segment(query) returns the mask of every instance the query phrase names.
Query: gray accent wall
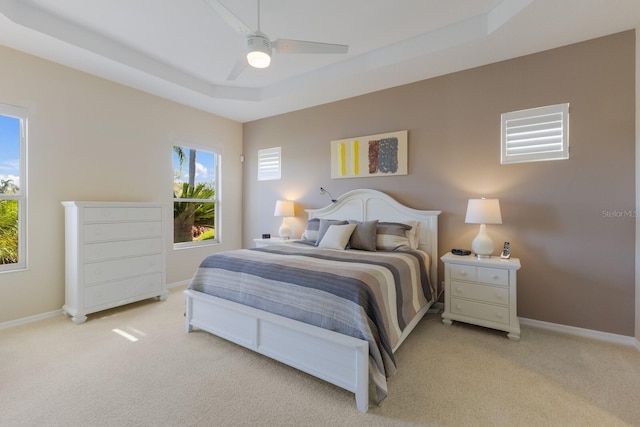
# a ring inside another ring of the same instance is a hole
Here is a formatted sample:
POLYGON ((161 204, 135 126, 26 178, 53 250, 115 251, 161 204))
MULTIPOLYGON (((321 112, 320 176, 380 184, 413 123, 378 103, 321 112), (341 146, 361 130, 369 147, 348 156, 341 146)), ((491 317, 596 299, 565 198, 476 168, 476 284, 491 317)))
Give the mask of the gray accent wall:
POLYGON ((321 185, 336 197, 354 188, 372 188, 389 193, 399 201, 417 209, 441 209, 439 255, 453 248, 469 248, 479 226, 464 223, 467 199, 482 196, 500 198, 504 224, 487 227, 498 247, 506 240, 511 242, 513 256, 521 259, 522 267, 518 274, 518 316, 527 318, 623 335, 634 336, 635 296, 635 32, 630 31, 332 103, 244 124, 243 219, 243 247, 253 247, 252 239, 264 233, 277 234, 281 219, 273 216, 276 199, 296 200, 297 216, 289 221, 294 236, 300 236, 306 221, 304 209, 324 206, 331 200, 318 192, 321 185), (566 102, 570 103, 570 160, 500 165, 500 113, 566 102), (403 130, 409 130, 409 174, 405 176, 345 179, 330 179, 330 140, 403 130), (255 174, 258 149, 282 146, 282 180, 258 182, 255 174))

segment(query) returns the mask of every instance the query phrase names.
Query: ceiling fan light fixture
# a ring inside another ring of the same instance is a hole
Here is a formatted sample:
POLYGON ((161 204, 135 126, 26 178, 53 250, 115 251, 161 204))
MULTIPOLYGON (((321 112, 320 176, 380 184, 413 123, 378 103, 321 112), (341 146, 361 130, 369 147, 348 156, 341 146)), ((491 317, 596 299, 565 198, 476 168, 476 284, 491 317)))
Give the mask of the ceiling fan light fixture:
POLYGON ((255 68, 266 68, 270 65, 272 52, 271 43, 267 37, 258 34, 247 37, 247 60, 250 65, 255 68))

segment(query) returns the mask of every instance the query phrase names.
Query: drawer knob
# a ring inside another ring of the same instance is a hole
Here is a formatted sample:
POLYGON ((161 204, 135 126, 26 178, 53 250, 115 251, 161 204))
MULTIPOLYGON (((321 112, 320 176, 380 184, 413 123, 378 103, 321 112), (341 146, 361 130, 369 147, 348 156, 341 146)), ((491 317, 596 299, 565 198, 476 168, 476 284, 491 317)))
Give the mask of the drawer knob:
POLYGON ((456 287, 455 289, 457 293, 462 293, 462 291, 460 287, 456 287))
POLYGON ((495 296, 496 299, 500 300, 504 299, 503 298, 502 294, 498 293, 496 293, 495 296))
POLYGON ((457 310, 461 310, 461 306, 458 304, 456 304, 456 308, 457 310))
POLYGON ((499 276, 494 274, 492 277, 492 279, 497 280, 499 279, 499 276))
POLYGON ((496 313, 496 317, 500 319, 504 318, 502 317, 504 316, 500 313, 496 313))
POLYGON ((466 271, 459 271, 459 273, 461 276, 465 276, 467 275, 466 271))

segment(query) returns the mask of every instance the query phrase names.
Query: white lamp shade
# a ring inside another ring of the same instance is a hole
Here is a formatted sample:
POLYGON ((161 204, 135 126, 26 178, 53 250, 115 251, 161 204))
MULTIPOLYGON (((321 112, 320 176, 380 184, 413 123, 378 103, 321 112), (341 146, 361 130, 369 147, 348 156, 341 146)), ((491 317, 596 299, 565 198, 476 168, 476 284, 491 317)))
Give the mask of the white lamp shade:
POLYGON ((468 204, 465 221, 465 223, 480 224, 502 224, 502 220, 500 207, 498 199, 469 199, 468 204))
POLYGON ((278 200, 275 207, 274 216, 290 217, 295 216, 294 207, 294 202, 286 200, 278 200))

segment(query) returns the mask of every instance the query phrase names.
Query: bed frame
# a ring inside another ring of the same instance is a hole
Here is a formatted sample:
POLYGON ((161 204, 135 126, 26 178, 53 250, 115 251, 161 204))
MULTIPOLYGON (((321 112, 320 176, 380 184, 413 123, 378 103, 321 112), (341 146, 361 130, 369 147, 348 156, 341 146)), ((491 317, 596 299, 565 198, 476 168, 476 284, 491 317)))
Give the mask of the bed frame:
MULTIPOLYGON (((369 355, 368 342, 311 325, 195 291, 185 290, 186 314, 185 326, 187 332, 199 328, 310 374, 354 393, 358 410, 364 413, 368 410, 369 398, 369 355)), ((437 244, 439 211, 425 211, 408 208, 384 193, 368 188, 347 192, 330 205, 323 208, 306 210, 310 218, 349 219, 364 221, 376 219, 383 221, 399 221, 414 220, 419 222, 419 248, 431 255, 430 278, 436 285, 438 259, 437 244)), ((418 313, 405 330, 394 352, 426 313, 433 301, 418 313)))

